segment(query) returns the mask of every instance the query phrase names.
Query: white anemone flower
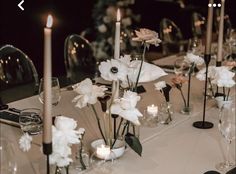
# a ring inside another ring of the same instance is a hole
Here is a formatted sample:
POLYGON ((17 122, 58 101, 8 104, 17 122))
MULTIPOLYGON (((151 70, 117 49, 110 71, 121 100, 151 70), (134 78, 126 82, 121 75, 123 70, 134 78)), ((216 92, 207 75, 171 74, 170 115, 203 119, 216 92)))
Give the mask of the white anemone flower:
POLYGON ((140 99, 140 96, 137 95, 137 93, 130 91, 126 91, 124 94, 123 98, 119 99, 117 99, 111 107, 111 112, 112 114, 116 114, 120 116, 136 125, 140 125, 139 119, 138 118, 143 116, 137 108, 135 108, 137 104, 137 103, 140 99))
POLYGON ((101 62, 100 66, 99 64, 99 69, 102 78, 108 81, 115 81, 119 80, 123 81, 127 78, 128 68, 125 64, 120 61, 115 59, 110 59, 112 60, 108 60, 105 62, 101 62))
POLYGON ((73 86, 74 91, 79 94, 79 95, 75 97, 72 101, 73 102, 77 102, 75 106, 81 108, 85 107, 88 104, 95 104, 97 102, 97 98, 100 97, 104 96, 105 93, 104 92, 108 89, 104 86, 99 86, 93 85, 91 80, 88 78, 85 79, 85 80, 73 86))
POLYGON ((161 90, 166 87, 166 82, 165 81, 161 81, 154 84, 156 90, 161 90))
POLYGON ((202 65, 204 63, 204 59, 201 57, 197 55, 195 55, 192 53, 187 53, 187 54, 184 58, 186 62, 191 63, 193 63, 198 66, 202 65))
POLYGON ((21 137, 19 141, 19 145, 21 150, 25 152, 29 151, 31 147, 32 138, 28 133, 24 133, 21 137))
POLYGON ((148 44, 152 44, 156 46, 158 46, 161 41, 159 38, 158 33, 149 29, 143 28, 142 27, 139 31, 135 30, 135 33, 137 37, 135 37, 131 40, 135 41, 144 42, 148 44))

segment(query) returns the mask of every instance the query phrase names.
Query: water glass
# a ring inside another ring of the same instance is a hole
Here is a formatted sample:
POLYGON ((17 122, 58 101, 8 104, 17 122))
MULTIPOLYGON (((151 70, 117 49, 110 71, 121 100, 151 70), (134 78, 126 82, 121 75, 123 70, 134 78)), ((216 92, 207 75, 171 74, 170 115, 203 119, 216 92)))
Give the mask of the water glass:
MULTIPOLYGON (((55 106, 58 104, 61 98, 60 90, 60 86, 59 81, 57 77, 52 77, 52 83, 51 85, 52 89, 51 93, 52 97, 52 105, 55 106)), ((39 100, 43 105, 44 101, 44 82, 43 77, 40 81, 39 90, 39 100)))
POLYGON ((41 110, 36 108, 28 108, 21 111, 19 117, 19 121, 21 128, 22 131, 25 132, 29 133, 30 135, 34 135, 38 134, 42 131, 43 121, 41 115, 41 110))

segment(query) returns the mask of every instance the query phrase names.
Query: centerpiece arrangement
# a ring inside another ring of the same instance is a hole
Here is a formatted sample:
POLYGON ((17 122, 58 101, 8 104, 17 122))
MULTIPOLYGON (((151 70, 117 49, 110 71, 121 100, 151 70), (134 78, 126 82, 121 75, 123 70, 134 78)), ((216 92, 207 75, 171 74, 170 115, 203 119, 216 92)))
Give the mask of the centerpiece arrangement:
POLYGON ((139 132, 136 127, 140 125, 139 117, 142 117, 142 113, 136 108, 137 102, 141 99, 137 92, 138 83, 152 81, 162 76, 167 75, 162 69, 154 65, 145 62, 144 60, 146 51, 151 44, 158 46, 161 41, 158 36, 158 33, 151 30, 142 28, 142 29, 135 31, 136 35, 132 40, 140 42, 143 44, 144 48, 141 60, 132 60, 130 55, 126 55, 117 57, 115 53, 115 58, 101 62, 98 68, 101 74, 101 76, 104 80, 112 82, 112 92, 111 96, 105 95, 106 88, 102 86, 93 85, 91 80, 87 79, 73 86, 75 93, 76 91, 79 95, 74 98, 73 102, 77 102, 76 107, 82 108, 87 105, 91 106, 97 121, 99 130, 104 144, 109 146, 112 151, 117 141, 124 141, 137 153, 141 156, 142 151, 142 147, 137 134, 139 132), (101 104, 103 117, 100 116, 98 111, 96 111, 94 105, 98 100, 101 104), (120 89, 124 90, 121 95, 120 93, 120 89))

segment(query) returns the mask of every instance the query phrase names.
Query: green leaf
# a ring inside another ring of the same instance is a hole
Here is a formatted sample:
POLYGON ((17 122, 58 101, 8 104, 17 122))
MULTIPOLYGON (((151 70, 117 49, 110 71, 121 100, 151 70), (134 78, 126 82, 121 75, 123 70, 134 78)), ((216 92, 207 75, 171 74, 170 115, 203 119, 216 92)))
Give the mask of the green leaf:
POLYGON ((130 133, 127 133, 125 136, 125 140, 126 142, 130 147, 132 149, 139 155, 141 156, 142 152, 142 146, 138 138, 134 135, 130 133))

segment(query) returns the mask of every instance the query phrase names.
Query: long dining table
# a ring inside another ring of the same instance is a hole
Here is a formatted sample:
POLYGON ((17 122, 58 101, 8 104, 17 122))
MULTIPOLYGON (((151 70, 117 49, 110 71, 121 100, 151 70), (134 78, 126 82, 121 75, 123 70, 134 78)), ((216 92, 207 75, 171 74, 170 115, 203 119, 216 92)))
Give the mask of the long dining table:
MULTIPOLYGON (((190 103, 193 109, 190 115, 186 115, 179 113, 183 104, 179 90, 173 87, 170 92, 170 101, 173 105, 174 109, 173 120, 167 125, 159 123, 155 127, 140 126, 140 139, 143 149, 142 156, 140 157, 128 147, 125 151, 124 155, 115 161, 112 165, 112 169, 109 173, 119 174, 123 173, 132 174, 152 174, 156 173, 165 174, 202 174, 207 171, 212 170, 216 170, 216 164, 225 160, 226 144, 218 129, 218 118, 219 112, 214 99, 207 99, 206 112, 206 120, 213 123, 214 127, 210 129, 198 129, 192 126, 193 122, 203 120, 203 99, 204 83, 193 77, 191 87, 190 103)), ((22 134, 21 129, 6 124, 0 123, 0 130, 1 136, 14 143, 16 160, 18 165, 17 174, 37 174, 42 173, 42 164, 44 164, 46 159, 41 150, 42 138, 42 134, 33 136, 32 148, 27 152, 22 152, 19 148, 18 141, 22 134)), ((95 118, 91 108, 87 107, 80 109, 75 107, 75 103, 72 103, 72 99, 78 94, 64 87, 61 91, 61 99, 58 105, 53 108, 53 115, 62 115, 76 119, 79 127, 85 128, 86 132, 84 141, 88 148, 91 141, 102 137, 99 133, 95 118)), ((137 108, 142 112, 146 109, 148 105, 154 104, 159 106, 164 100, 163 94, 159 91, 155 90, 154 85, 155 82, 164 80, 171 85, 171 79, 174 75, 170 74, 155 81, 141 84, 145 87, 146 92, 139 94, 142 98, 138 103, 137 108)), ((10 103, 9 107, 19 109, 32 108, 38 108, 42 109, 42 105, 39 100, 37 95, 10 103)), ((231 144, 230 151, 230 157, 232 161, 236 161, 235 152, 235 141, 231 144)), ((102 114, 100 105, 98 102, 95 107, 99 114, 102 114)), ((186 96, 187 88, 187 84, 183 84, 183 90, 186 96)), ((235 90, 231 90, 231 97, 235 100, 235 90)), ((97 172, 89 169, 88 173, 95 173, 97 172)), ((69 173, 77 173, 73 171, 69 173)))

